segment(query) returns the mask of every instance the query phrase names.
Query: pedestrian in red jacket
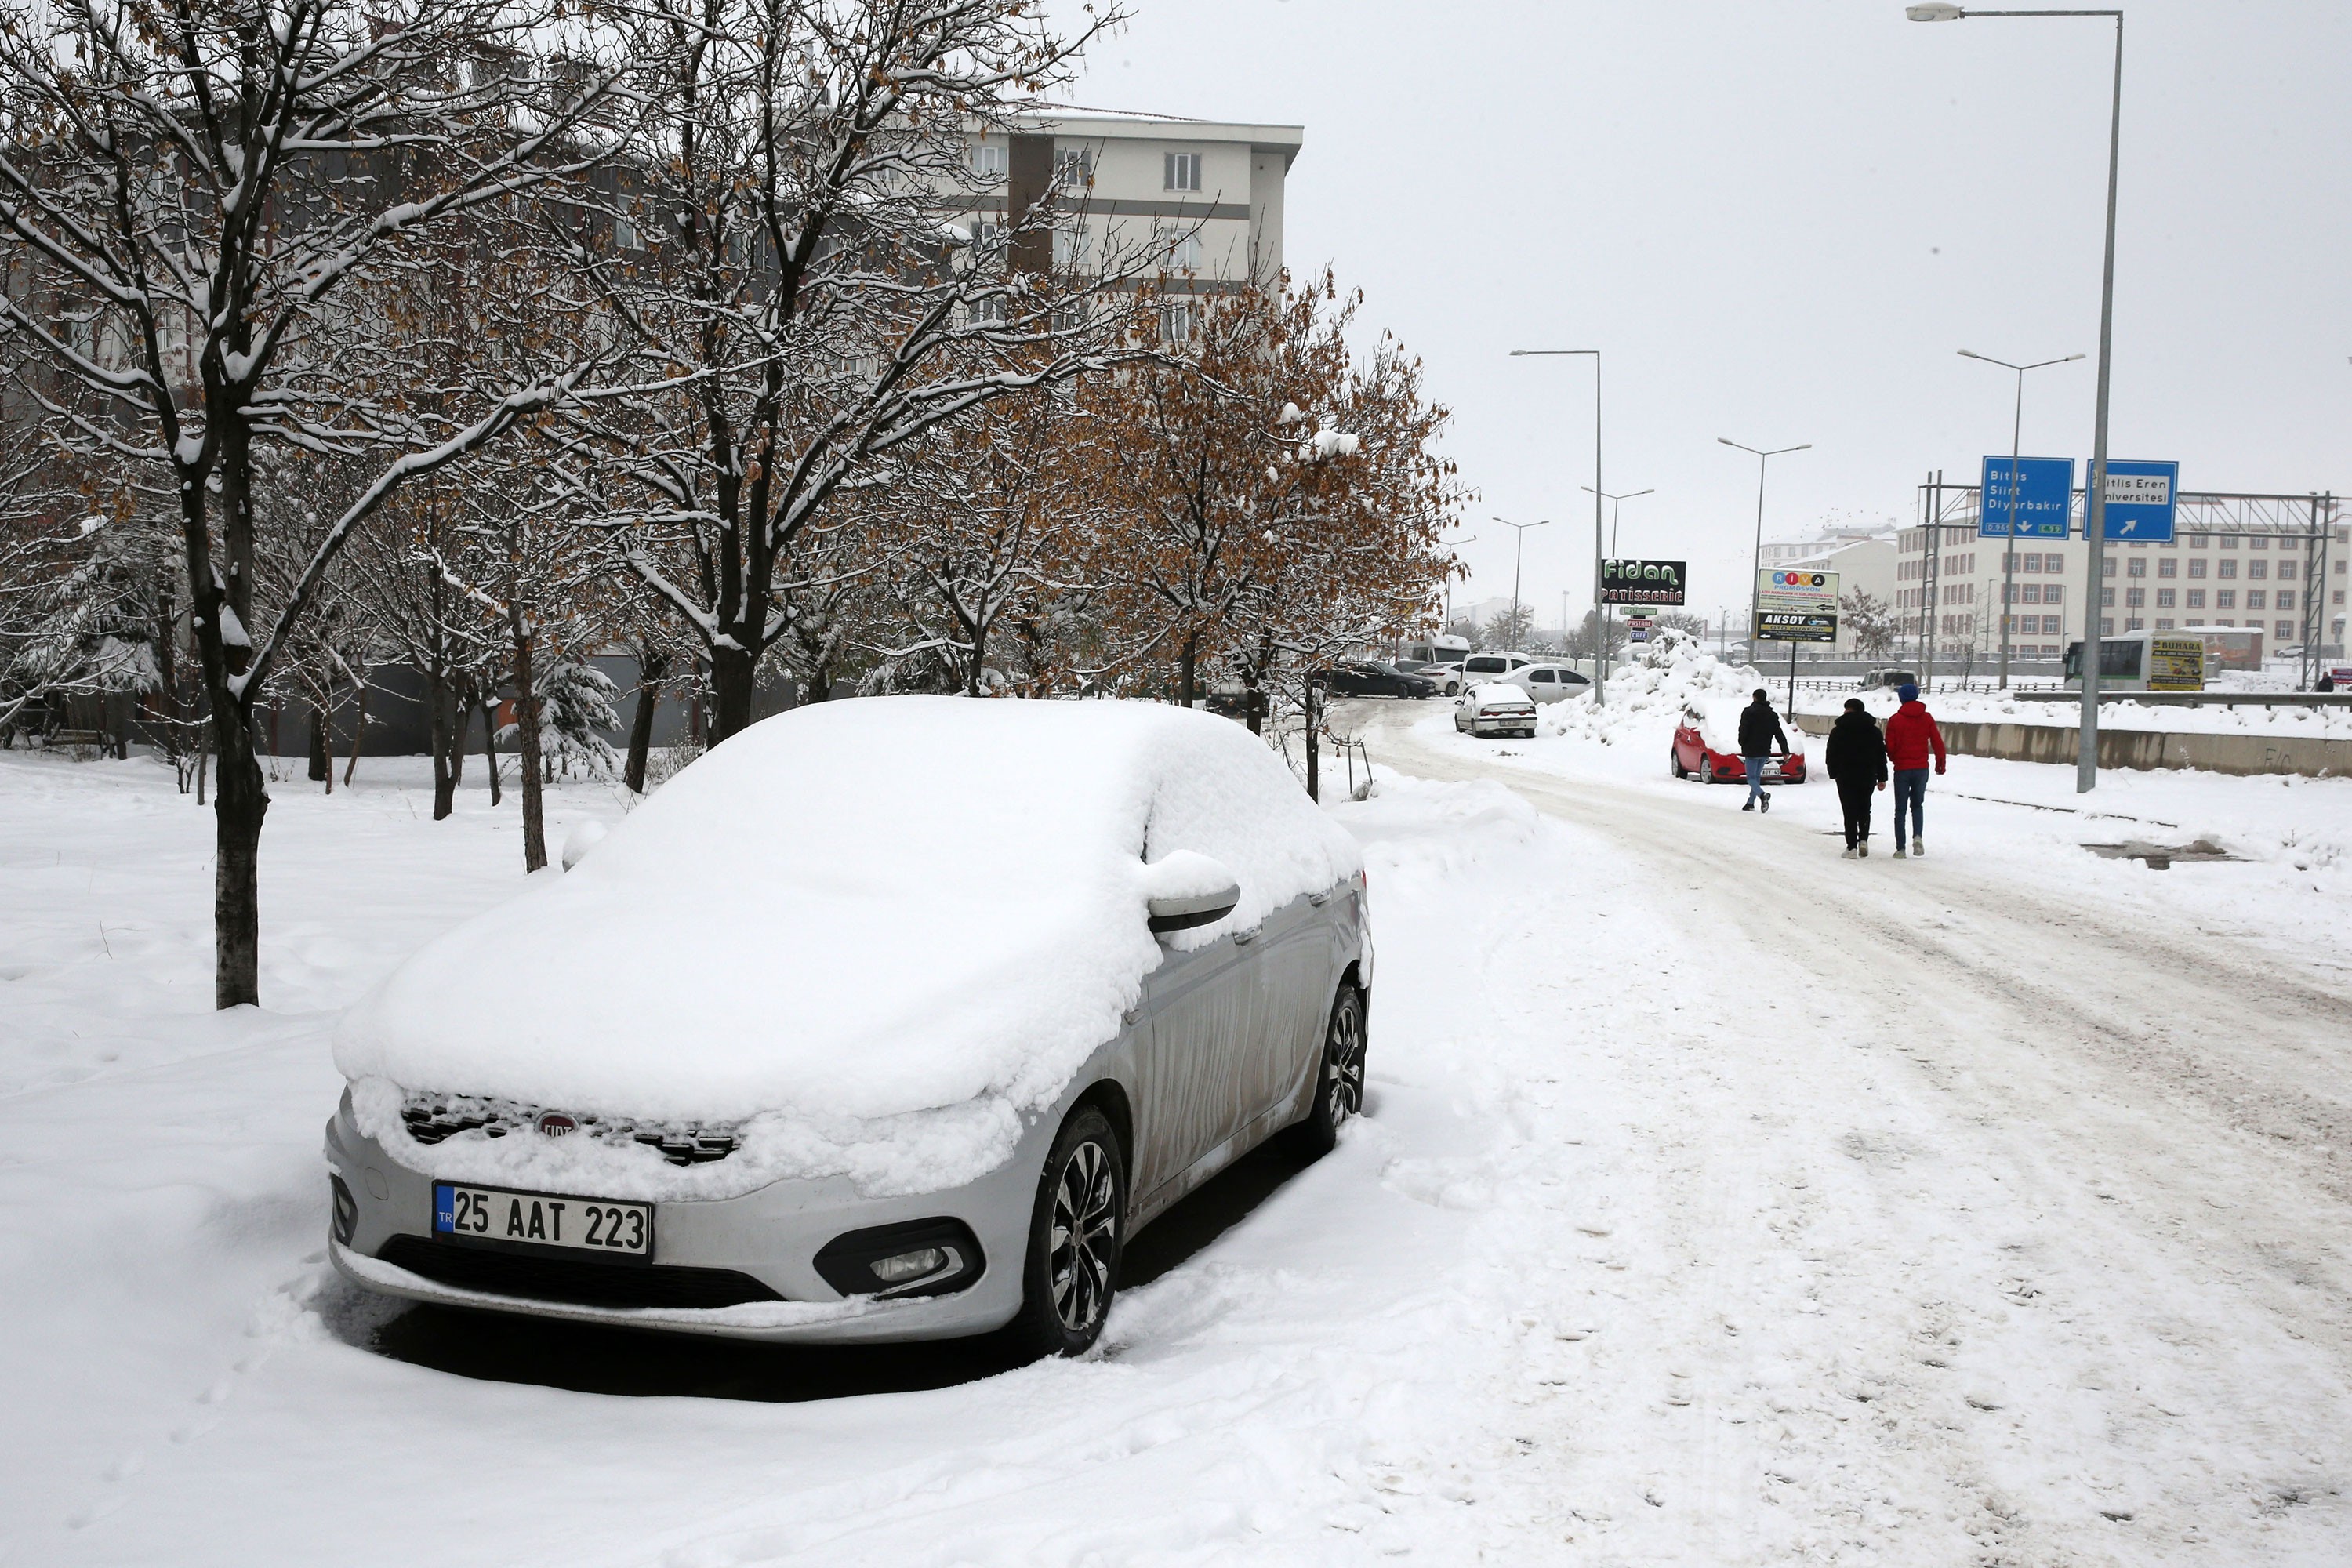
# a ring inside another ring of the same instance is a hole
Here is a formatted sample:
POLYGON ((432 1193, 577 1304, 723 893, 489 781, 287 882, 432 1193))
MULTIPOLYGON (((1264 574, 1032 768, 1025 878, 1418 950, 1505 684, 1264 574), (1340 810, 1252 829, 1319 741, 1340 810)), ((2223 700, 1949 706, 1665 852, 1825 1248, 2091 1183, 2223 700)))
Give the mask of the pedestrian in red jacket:
POLYGON ((1901 706, 1885 725, 1885 741, 1894 783, 1894 826, 1896 858, 1924 858, 1924 801, 1932 749, 1934 773, 1944 773, 1948 753, 1938 726, 1919 700, 1917 686, 1906 682, 1896 689, 1901 706), (1906 801, 1908 805, 1908 844, 1906 847, 1906 801))

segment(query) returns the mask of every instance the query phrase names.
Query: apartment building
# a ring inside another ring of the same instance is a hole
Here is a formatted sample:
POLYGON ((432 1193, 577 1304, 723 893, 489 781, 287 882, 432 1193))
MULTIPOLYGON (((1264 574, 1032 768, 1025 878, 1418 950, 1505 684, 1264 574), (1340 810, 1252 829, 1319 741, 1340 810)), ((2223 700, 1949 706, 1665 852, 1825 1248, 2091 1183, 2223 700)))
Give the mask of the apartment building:
MULTIPOLYGON (((1899 603, 1897 537, 1891 531, 1872 534, 1858 531, 1840 531, 1830 536, 1839 541, 1824 549, 1816 540, 1812 554, 1769 557, 1765 568, 1798 567, 1838 573, 1842 598, 1863 593, 1884 605, 1894 605, 1899 603)), ((1837 642, 1828 648, 1806 648, 1808 657, 1846 658, 1859 657, 1852 615, 1841 614, 1837 642)))
POLYGON ((1220 122, 1073 109, 1025 114, 1007 134, 991 132, 971 137, 972 168, 987 184, 969 219, 984 229, 1028 209, 1051 188, 1061 216, 1049 240, 1039 235, 1016 242, 1013 263, 1029 268, 1120 267, 1145 254, 1171 300, 1170 335, 1180 340, 1188 333, 1192 299, 1276 279, 1282 268, 1286 177, 1304 142, 1301 126, 1220 122))
MULTIPOLYGON (((2180 530, 2170 542, 2109 541, 2095 598, 2100 634, 2242 626, 2264 631, 2273 647, 2300 644, 2315 621, 2323 643, 2342 645, 2352 529, 2338 525, 2317 535, 2258 524, 2180 530)), ((1906 529, 1899 539, 1897 605, 1907 639, 1922 644, 1931 633, 1940 650, 1997 654, 2002 634, 2004 574, 2001 540, 1979 538, 1972 517, 1967 525, 1906 529)), ((2007 614, 2013 658, 2050 659, 2063 657, 2067 640, 2080 638, 2093 597, 2086 578, 2087 543, 2078 533, 2065 540, 2018 541, 2007 614)))

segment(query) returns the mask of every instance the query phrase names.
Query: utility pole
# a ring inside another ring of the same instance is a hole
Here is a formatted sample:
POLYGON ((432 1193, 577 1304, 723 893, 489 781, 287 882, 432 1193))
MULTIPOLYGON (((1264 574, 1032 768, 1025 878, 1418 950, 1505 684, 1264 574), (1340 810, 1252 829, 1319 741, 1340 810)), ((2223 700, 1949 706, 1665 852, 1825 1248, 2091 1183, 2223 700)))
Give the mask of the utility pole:
POLYGON ((1520 571, 1525 531, 1549 525, 1549 519, 1522 525, 1496 516, 1493 520, 1515 530, 1515 558, 1514 588, 1511 603, 1511 620, 1514 637, 1523 637, 1526 628, 1521 625, 1520 571))
MULTIPOLYGON (((1593 357, 1595 369, 1594 476, 1595 499, 1594 507, 1593 599, 1597 637, 1599 630, 1602 586, 1601 521, 1601 500, 1597 489, 1602 484, 1602 380, 1601 350, 1510 350, 1510 357, 1570 357, 1586 355, 1593 357)), ((1605 705, 1606 647, 1596 648, 1594 688, 1596 707, 1605 705)))

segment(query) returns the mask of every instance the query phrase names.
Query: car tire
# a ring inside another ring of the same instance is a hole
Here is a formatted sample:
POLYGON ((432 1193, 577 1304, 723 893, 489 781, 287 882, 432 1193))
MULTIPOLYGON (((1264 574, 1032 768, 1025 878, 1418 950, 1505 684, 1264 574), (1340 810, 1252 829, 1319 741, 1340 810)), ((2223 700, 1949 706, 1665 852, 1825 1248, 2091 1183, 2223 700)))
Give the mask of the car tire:
POLYGON ((1670 773, 1672 777, 1678 781, 1687 780, 1688 771, 1680 761, 1678 748, 1670 747, 1670 773))
POLYGON ((1024 1266, 1024 1300, 1019 1312, 1004 1332, 1011 1345, 1026 1359, 1082 1354, 1097 1341, 1117 1289, 1126 1220, 1127 1178, 1125 1153, 1114 1127, 1097 1108, 1086 1104, 1072 1113, 1056 1135, 1039 1181, 1024 1266))
POLYGON ((1339 1128, 1349 1116, 1361 1113, 1367 1047, 1366 1015, 1363 993, 1354 984, 1343 983, 1339 989, 1328 1025, 1314 1096, 1307 1118, 1284 1131, 1283 1142, 1295 1155, 1308 1159, 1319 1158, 1336 1147, 1339 1128))

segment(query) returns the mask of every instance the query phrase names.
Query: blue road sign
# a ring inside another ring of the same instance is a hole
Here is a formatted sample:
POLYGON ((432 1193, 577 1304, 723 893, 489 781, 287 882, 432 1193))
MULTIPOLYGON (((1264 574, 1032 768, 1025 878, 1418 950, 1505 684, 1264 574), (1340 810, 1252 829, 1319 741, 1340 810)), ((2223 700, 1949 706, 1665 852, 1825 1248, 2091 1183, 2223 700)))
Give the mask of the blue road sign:
POLYGON ((2109 458, 2106 468, 2104 531, 2105 539, 2163 542, 2174 540, 2179 463, 2171 461, 2137 461, 2109 458))
POLYGON ((2012 490, 2014 495, 2014 537, 2062 539, 2067 538, 2074 460, 2070 458, 2017 458, 2017 481, 2012 487, 2010 457, 1988 455, 1983 461, 1980 498, 1979 535, 1985 538, 2011 537, 2012 490))

